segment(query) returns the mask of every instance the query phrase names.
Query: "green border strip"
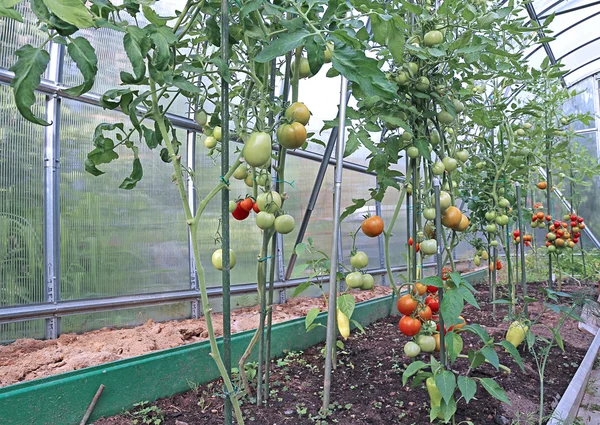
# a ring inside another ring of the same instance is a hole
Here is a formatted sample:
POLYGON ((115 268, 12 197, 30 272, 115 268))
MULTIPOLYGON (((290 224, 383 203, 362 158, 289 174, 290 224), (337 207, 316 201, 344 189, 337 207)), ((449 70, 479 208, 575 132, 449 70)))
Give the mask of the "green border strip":
MULTIPOLYGON (((203 384, 219 377, 219 373, 210 356, 210 347, 206 341, 151 353, 133 358, 116 361, 97 366, 0 388, 0 425, 63 425, 78 424, 99 386, 103 384, 105 388, 94 410, 91 421, 103 416, 111 416, 131 408, 133 404, 142 401, 152 401, 186 391, 190 389, 188 382, 203 384)), ((310 332, 305 332, 304 317, 273 325, 271 353, 273 357, 279 357, 286 351, 304 350, 325 340, 325 328, 318 327, 310 332)), ((365 326, 389 315, 391 295, 357 304, 352 318, 365 326)), ((236 363, 243 353, 255 331, 249 330, 232 336, 232 358, 236 363)), ((484 270, 463 275, 473 284, 485 278, 484 270)), ((326 312, 317 316, 316 323, 326 324, 326 312)), ((222 347, 222 341, 219 337, 218 344, 222 347)), ((250 360, 255 360, 253 355, 250 360)))

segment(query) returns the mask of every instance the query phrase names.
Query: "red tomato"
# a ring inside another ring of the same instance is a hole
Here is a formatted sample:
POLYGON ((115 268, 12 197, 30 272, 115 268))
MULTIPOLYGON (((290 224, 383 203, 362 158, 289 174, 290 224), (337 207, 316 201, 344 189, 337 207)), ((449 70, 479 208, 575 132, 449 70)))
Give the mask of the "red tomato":
POLYGON ((252 210, 253 208, 254 203, 252 199, 253 198, 246 198, 238 203, 239 206, 244 210, 248 212, 252 210))
POLYGON ((570 227, 576 227, 578 224, 576 220, 575 221, 571 221, 570 225, 572 226, 570 227))
POLYGON ((497 260, 496 265, 496 270, 501 270, 502 268, 502 264, 500 260, 497 260))
POLYGON ((259 210, 257 203, 253 203, 253 211, 258 214, 260 212, 260 208, 259 210))
POLYGON ((448 279, 452 270, 453 269, 445 267, 443 268, 442 269, 442 280, 444 280, 444 281, 448 279))
POLYGON ((412 237, 408 239, 408 245, 412 247, 413 245, 413 239, 412 237))
POLYGON ((439 288, 437 287, 428 285, 427 288, 427 292, 431 294, 437 293, 439 288))
POLYGON ((431 295, 425 299, 425 304, 430 307, 430 308, 433 313, 437 313, 439 310, 439 300, 438 298, 431 295))
POLYGON ((547 220, 545 221, 551 221, 552 219, 553 218, 549 215, 546 215, 545 219, 547 220))
POLYGON ((421 306, 419 309, 418 314, 421 320, 423 321, 427 321, 431 319, 432 315, 432 311, 430 307, 428 306, 421 306))
POLYGON ((553 225, 554 225, 555 228, 559 228, 561 225, 562 224, 558 221, 554 221, 553 225))
POLYGON ((419 319, 413 318, 409 316, 403 316, 399 322, 399 328, 402 333, 407 336, 413 336, 419 333, 421 327, 421 323, 419 319))
POLYGON ((398 299, 397 308, 399 312, 405 315, 410 315, 416 310, 418 303, 410 294, 406 294, 398 299))
POLYGON ((416 243, 416 251, 417 253, 420 252, 420 244, 418 243, 416 243))
POLYGON ((578 217, 577 220, 578 223, 583 223, 584 219, 582 217, 578 217))
POLYGON ((240 202, 238 202, 237 205, 236 209, 233 211, 232 216, 237 220, 241 221, 245 219, 249 216, 249 211, 245 210, 241 207, 240 202))
POLYGON ((578 217, 575 215, 571 215, 570 218, 571 221, 576 221, 578 217))
POLYGON ((519 230, 515 230, 513 233, 514 238, 516 238, 520 236, 520 232, 519 230))

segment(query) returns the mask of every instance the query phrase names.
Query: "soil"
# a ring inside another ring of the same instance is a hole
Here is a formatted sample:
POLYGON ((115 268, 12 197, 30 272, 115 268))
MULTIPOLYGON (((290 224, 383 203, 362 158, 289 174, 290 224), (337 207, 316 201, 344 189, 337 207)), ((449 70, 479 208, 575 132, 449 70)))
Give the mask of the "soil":
MULTIPOLYGON (((402 385, 402 374, 410 360, 404 355, 403 348, 408 339, 397 330, 398 316, 392 316, 381 320, 366 328, 366 336, 354 332, 338 353, 337 369, 333 372, 331 398, 332 404, 330 415, 325 421, 319 417, 323 379, 323 343, 300 353, 289 353, 285 358, 273 360, 271 366, 271 389, 268 407, 258 408, 246 397, 242 408, 248 424, 277 425, 285 424, 306 425, 334 423, 342 425, 359 424, 407 424, 422 425, 429 424, 429 398, 422 384, 414 389, 402 385)), ((503 349, 496 350, 502 363, 512 369, 510 374, 499 372, 487 363, 472 372, 471 376, 492 378, 504 389, 511 402, 510 406, 502 403, 493 398, 479 386, 475 398, 468 405, 460 401, 455 422, 470 421, 476 425, 495 424, 526 425, 526 418, 537 424, 539 401, 539 380, 534 358, 531 353, 524 351, 524 343, 520 348, 524 366, 523 372, 503 349)), ((152 403, 154 413, 145 413, 147 419, 160 411, 165 425, 222 425, 223 399, 220 394, 223 383, 216 381, 187 392, 152 403)), ((594 336, 579 330, 576 321, 568 320, 561 330, 565 348, 564 352, 555 346, 552 350, 545 370, 545 414, 549 416, 565 390, 584 356, 594 336)), ((504 338, 509 323, 501 319, 508 313, 505 306, 497 305, 497 321, 491 316, 492 306, 487 301, 487 287, 482 286, 477 297, 482 310, 467 305, 464 315, 469 323, 480 323, 498 343, 504 338)), ((137 417, 140 424, 144 414, 133 412, 98 420, 95 425, 131 425, 137 417)), ((462 332, 465 348, 481 346, 479 338, 469 333, 462 332)), ((539 322, 551 327, 556 325, 559 315, 547 311, 539 322)), ((455 371, 464 372, 468 369, 467 360, 460 359, 451 366, 455 371)), ((534 317, 543 311, 543 305, 537 302, 530 304, 530 311, 534 317)), ((563 291, 572 293, 581 292, 583 288, 576 286, 564 286, 563 291)), ((549 332, 541 326, 534 326, 533 333, 548 336, 549 332)), ((540 285, 530 285, 530 296, 538 297, 540 285)))
MULTIPOLYGON (((131 328, 117 329, 105 328, 83 334, 63 334, 56 340, 20 339, 8 345, 0 346, 0 387, 34 379, 67 372, 148 353, 206 340, 208 335, 204 318, 173 321, 159 323, 149 320, 143 325, 131 328)), ((313 298, 299 297, 288 300, 285 304, 273 305, 273 324, 304 316, 314 307, 319 307, 323 312, 326 308, 323 298, 313 298)), ((231 324, 232 334, 257 328, 259 320, 259 307, 233 310, 231 324)), ((378 286, 371 291, 355 291, 353 294, 357 302, 363 301, 391 294, 391 288, 378 286)), ((216 335, 222 336, 222 314, 215 313, 212 317, 216 335)))

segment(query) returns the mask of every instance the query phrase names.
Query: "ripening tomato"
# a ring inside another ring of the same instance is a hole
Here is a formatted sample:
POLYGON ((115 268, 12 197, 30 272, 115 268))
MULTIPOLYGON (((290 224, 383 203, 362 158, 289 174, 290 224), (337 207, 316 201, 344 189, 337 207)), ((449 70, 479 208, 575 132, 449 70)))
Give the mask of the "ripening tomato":
POLYGON ((538 220, 542 220, 546 217, 544 217, 544 213, 542 212, 537 212, 537 214, 536 215, 538 220))
POLYGON ((298 122, 303 125, 307 125, 309 121, 310 117, 310 112, 304 103, 300 102, 295 102, 288 107, 285 112, 285 117, 289 120, 293 122, 298 122))
POLYGON ((255 203, 253 203, 253 210, 257 215, 260 212, 260 208, 259 210, 258 205, 255 201, 255 203))
POLYGON ((421 306, 418 311, 419 318, 424 322, 430 320, 432 316, 432 311, 430 307, 431 306, 421 306))
POLYGON ((232 215, 236 220, 241 221, 246 219, 249 215, 249 211, 246 210, 241 207, 241 202, 238 202, 237 205, 236 209, 233 211, 232 215))
POLYGON ((571 221, 570 225, 572 226, 570 227, 574 227, 578 226, 578 224, 576 220, 575 221, 571 221))
POLYGON ((437 313, 439 310, 439 299, 430 295, 425 300, 425 304, 430 307, 430 308, 433 313, 437 313))
POLYGON ((408 240, 408 245, 412 247, 413 245, 413 239, 411 236, 408 240))
POLYGON ((427 292, 427 286, 419 282, 416 282, 413 288, 413 293, 422 296, 427 292))
POLYGON ((431 294, 434 294, 438 292, 439 288, 435 286, 429 285, 427 287, 427 292, 431 294))
POLYGON ((413 336, 419 333, 421 327, 421 323, 419 319, 413 318, 409 316, 403 316, 399 322, 399 328, 402 333, 407 336, 413 336))
POLYGON ((362 224, 361 227, 364 234, 369 237, 377 237, 383 232, 384 228, 384 223, 381 217, 377 216, 372 216, 365 219, 362 224))
POLYGON ((290 124, 284 124, 279 127, 277 131, 277 138, 279 143, 284 147, 291 150, 299 148, 303 146, 306 141, 307 136, 307 132, 305 127, 302 123, 298 122, 294 122, 290 124))
POLYGON ((548 220, 548 222, 552 220, 552 216, 550 215, 546 215, 545 218, 547 222, 548 220))
POLYGON ((252 210, 254 203, 252 199, 253 198, 246 198, 238 203, 243 210, 250 212, 248 211, 252 210))
POLYGON ((450 273, 452 273, 452 269, 447 267, 443 267, 445 268, 442 268, 442 280, 446 280, 450 277, 450 273))
POLYGON ((519 230, 515 230, 513 233, 514 238, 516 238, 520 236, 520 232, 519 230))
POLYGON ((397 308, 399 312, 405 315, 410 315, 416 310, 418 303, 410 294, 406 294, 398 299, 397 304, 397 308))

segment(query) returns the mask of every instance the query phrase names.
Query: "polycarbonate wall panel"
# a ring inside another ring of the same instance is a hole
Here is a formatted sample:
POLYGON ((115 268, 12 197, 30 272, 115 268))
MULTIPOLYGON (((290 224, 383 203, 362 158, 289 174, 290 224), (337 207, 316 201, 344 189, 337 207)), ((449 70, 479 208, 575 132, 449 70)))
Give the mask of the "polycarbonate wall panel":
MULTIPOLYGON (((88 152, 93 148, 92 137, 95 126, 102 122, 116 122, 123 119, 123 115, 73 101, 63 100, 61 111, 61 161, 60 184, 61 234, 61 299, 74 299, 165 291, 189 288, 188 267, 187 231, 179 192, 171 180, 173 166, 160 160, 158 148, 152 151, 141 145, 139 155, 144 171, 144 177, 133 190, 118 189, 121 182, 131 173, 132 155, 130 150, 118 148, 119 159, 110 164, 98 167, 107 173, 97 177, 85 172, 84 161, 88 152)), ((178 137, 185 145, 185 132, 179 130, 178 137)))
MULTIPOLYGON (((576 96, 568 100, 563 107, 563 111, 566 115, 570 114, 589 113, 593 114, 595 107, 594 84, 596 84, 594 78, 588 78, 568 88, 571 91, 575 90, 579 93, 576 96)), ((592 129, 596 127, 595 120, 591 120, 587 126, 579 120, 570 125, 573 130, 578 131, 586 129, 592 129)))
POLYGON ((596 73, 600 70, 600 57, 599 57, 591 63, 581 68, 576 71, 569 74, 564 77, 565 81, 567 85, 571 85, 583 79, 596 73))
POLYGON ((16 5, 15 9, 21 13, 23 17, 23 23, 7 18, 0 19, 0 67, 9 68, 15 64, 17 59, 14 53, 17 49, 26 44, 30 44, 36 47, 42 45, 46 37, 43 32, 38 29, 37 24, 38 19, 33 13, 28 0, 16 5))
MULTIPOLYGON (((408 239, 407 224, 408 216, 406 206, 406 196, 402 203, 401 208, 392 231, 392 236, 390 239, 390 245, 389 252, 391 263, 394 266, 407 264, 407 243, 408 239)), ((385 196, 381 205, 382 215, 384 222, 387 226, 391 221, 400 196, 400 192, 393 188, 388 188, 385 196)))
MULTIPOLYGON (((0 276, 0 307, 44 302, 45 298, 44 282, 43 235, 43 183, 44 179, 43 154, 44 128, 33 124, 21 117, 14 104, 12 89, 1 84, 0 89, 0 276)), ((44 333, 43 321, 34 321, 8 324, 0 324, 0 342, 26 336, 35 337, 42 337, 44 333)), ((38 95, 37 100, 32 109, 35 115, 43 116, 45 112, 44 97, 38 95)))

